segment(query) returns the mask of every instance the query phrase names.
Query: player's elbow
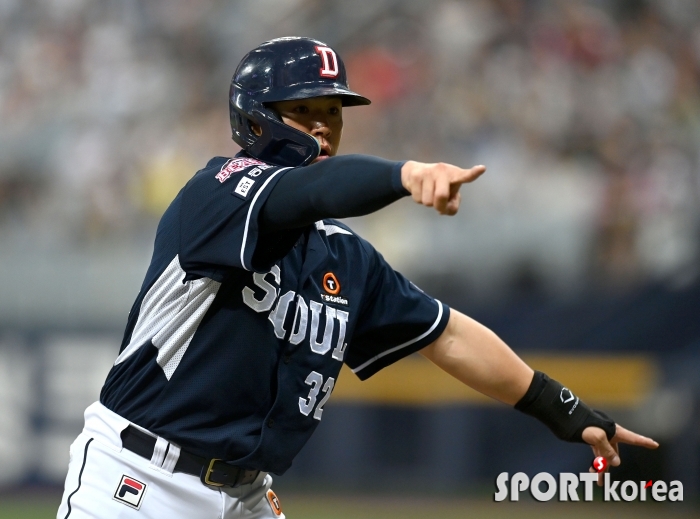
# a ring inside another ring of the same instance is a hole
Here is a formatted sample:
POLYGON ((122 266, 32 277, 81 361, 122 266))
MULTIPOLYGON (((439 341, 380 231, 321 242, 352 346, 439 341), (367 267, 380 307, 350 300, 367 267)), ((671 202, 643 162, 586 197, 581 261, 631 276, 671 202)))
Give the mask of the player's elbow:
POLYGON ((459 326, 458 322, 460 313, 451 309, 449 319, 447 325, 441 335, 432 343, 420 350, 422 355, 437 365, 442 365, 445 358, 449 357, 450 351, 454 348, 458 341, 459 335, 459 326))

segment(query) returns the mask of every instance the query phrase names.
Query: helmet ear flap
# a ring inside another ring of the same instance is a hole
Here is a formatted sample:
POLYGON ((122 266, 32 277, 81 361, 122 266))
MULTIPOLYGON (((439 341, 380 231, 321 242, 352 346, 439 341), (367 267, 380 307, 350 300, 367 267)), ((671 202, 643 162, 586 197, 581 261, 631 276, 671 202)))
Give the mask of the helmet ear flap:
POLYGON ((252 110, 251 114, 254 122, 260 126, 262 133, 247 150, 250 154, 265 161, 282 166, 292 167, 303 166, 312 162, 320 154, 320 146, 317 139, 282 122, 272 110, 261 105, 252 110))
POLYGON ((232 93, 230 100, 230 115, 233 140, 254 157, 269 163, 281 166, 292 167, 304 166, 312 162, 320 154, 320 145, 314 137, 286 125, 275 112, 249 97, 232 93), (256 135, 251 128, 252 123, 259 125, 261 132, 261 136, 256 135))

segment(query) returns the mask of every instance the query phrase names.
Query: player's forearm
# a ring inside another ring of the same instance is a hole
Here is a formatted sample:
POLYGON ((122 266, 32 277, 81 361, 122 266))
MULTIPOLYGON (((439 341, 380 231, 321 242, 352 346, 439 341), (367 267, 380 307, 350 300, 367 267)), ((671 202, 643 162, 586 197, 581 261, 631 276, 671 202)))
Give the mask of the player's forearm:
POLYGON ((486 395, 510 405, 517 403, 527 390, 533 378, 534 371, 526 364, 491 330, 452 308, 448 325, 443 333, 435 342, 423 349, 421 353, 445 371, 472 388, 486 395))
POLYGON ((324 160, 312 165, 286 172, 273 189, 261 212, 260 223, 263 232, 303 227, 325 218, 342 218, 366 215, 376 211, 409 194, 401 184, 401 172, 402 162, 395 162, 364 155, 347 155, 324 160))

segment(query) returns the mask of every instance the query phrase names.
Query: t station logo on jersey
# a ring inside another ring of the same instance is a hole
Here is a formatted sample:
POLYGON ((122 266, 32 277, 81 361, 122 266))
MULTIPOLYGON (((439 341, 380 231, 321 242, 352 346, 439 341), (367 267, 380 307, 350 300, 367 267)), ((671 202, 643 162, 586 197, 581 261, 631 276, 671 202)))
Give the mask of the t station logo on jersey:
POLYGON ((320 294, 321 298, 324 302, 337 304, 348 305, 348 300, 340 296, 341 286, 337 278, 334 273, 329 272, 324 275, 322 282, 322 285, 325 292, 320 294))
POLYGON ((323 287, 325 291, 332 295, 337 295, 340 291, 341 287, 336 277, 332 272, 329 272, 324 275, 323 280, 323 287))
POLYGON ((140 508, 147 486, 146 484, 130 476, 123 475, 115 493, 113 499, 137 510, 140 508))
MULTIPOLYGON (((519 494, 528 490, 533 498, 538 501, 550 501, 556 497, 558 501, 580 501, 579 486, 583 483, 583 501, 593 501, 593 488, 600 474, 594 473, 560 473, 558 480, 551 474, 544 472, 537 473, 531 480, 524 472, 515 473, 511 479, 506 471, 498 475, 496 482, 497 491, 494 495, 494 501, 499 502, 506 500, 519 501, 519 494)), ((632 501, 683 501, 683 484, 679 481, 672 481, 668 484, 662 480, 652 481, 611 481, 610 473, 604 473, 603 499, 607 502, 632 501)), ((605 465, 599 462, 598 467, 594 466, 597 470, 604 470, 605 465)))

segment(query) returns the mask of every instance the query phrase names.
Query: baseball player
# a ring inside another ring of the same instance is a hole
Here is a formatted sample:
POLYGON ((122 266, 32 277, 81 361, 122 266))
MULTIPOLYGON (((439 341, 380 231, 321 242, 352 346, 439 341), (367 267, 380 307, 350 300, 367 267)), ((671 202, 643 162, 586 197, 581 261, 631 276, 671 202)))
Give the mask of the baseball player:
POLYGON ((369 214, 405 196, 448 216, 459 209, 461 185, 476 180, 486 168, 390 161, 368 156, 336 156, 342 134, 342 107, 370 104, 369 100, 349 89, 343 62, 333 49, 318 40, 294 37, 265 42, 245 56, 234 73, 229 96, 233 138, 243 149, 234 158, 216 157, 194 175, 165 212, 157 231, 152 260, 139 294, 131 310, 119 353, 97 401, 85 411, 85 428, 73 444, 58 518, 284 518, 270 474, 283 474, 319 424, 344 362, 361 380, 417 351, 469 386, 541 420, 561 439, 588 443, 614 467, 620 463, 617 446, 621 442, 655 449, 656 443, 623 428, 586 405, 557 382, 528 367, 490 330, 428 295, 390 267, 373 246, 335 219, 369 214))

